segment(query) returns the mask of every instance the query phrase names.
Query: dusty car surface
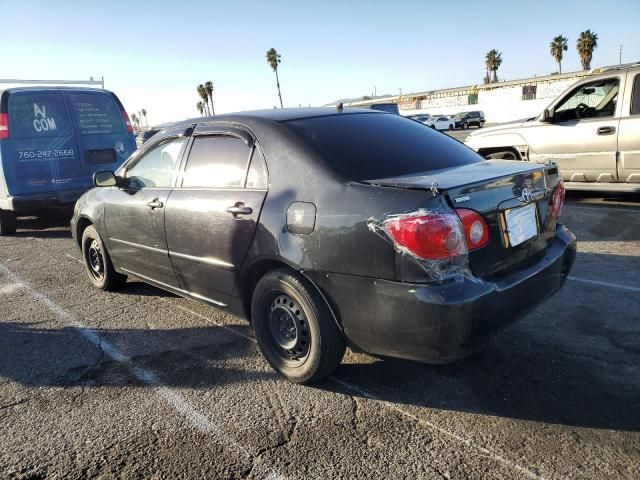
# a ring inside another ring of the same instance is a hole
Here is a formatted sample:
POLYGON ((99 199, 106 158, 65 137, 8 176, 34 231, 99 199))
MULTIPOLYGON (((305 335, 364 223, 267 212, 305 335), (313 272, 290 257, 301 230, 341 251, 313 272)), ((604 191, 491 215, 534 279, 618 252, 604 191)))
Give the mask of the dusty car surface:
POLYGON ((498 158, 530 161, 543 163, 551 160, 558 164, 567 189, 640 192, 640 64, 605 69, 602 73, 587 77, 573 85, 537 117, 487 128, 469 135, 464 142, 486 158, 498 158))
POLYGON ((250 320, 262 352, 273 368, 294 382, 309 383, 328 375, 340 364, 346 346, 373 354, 437 363, 454 361, 470 353, 475 343, 513 321, 561 288, 573 264, 577 242, 569 230, 557 222, 564 192, 556 166, 485 160, 460 143, 410 119, 369 109, 324 109, 269 110, 191 120, 156 134, 117 171, 96 173, 96 187, 78 200, 71 225, 92 283, 103 290, 116 289, 131 275, 160 288, 228 310, 250 320))

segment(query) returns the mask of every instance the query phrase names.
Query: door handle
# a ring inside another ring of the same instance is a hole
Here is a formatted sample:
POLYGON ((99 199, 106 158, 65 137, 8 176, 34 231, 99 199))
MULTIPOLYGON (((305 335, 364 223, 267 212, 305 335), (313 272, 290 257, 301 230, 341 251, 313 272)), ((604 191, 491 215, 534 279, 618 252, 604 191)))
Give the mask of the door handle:
POLYGON ((249 207, 245 206, 243 202, 237 202, 236 204, 227 208, 226 211, 230 213, 236 218, 241 215, 248 215, 252 213, 253 211, 251 207, 249 207))
POLYGON ((615 133, 616 130, 615 127, 609 126, 605 127, 599 127, 597 130, 598 135, 610 135, 614 133, 615 133))
POLYGON ((162 202, 157 198, 147 203, 147 206, 152 209, 161 208, 163 207, 163 202, 162 202))

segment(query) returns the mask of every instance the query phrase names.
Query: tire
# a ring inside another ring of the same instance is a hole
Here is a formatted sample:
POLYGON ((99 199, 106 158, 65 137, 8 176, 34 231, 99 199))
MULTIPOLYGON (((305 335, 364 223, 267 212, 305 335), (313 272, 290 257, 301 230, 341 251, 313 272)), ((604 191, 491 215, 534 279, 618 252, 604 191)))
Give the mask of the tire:
POLYGON ((484 123, 483 121, 479 122, 478 127, 478 128, 482 128, 484 124, 484 123))
POLYGON ((462 126, 463 130, 465 130, 469 129, 469 124, 468 122, 464 122, 462 126))
POLYGON ((436 125, 434 125, 429 126, 433 129, 437 128, 434 126, 436 125))
POLYGON ((330 375, 339 365, 344 355, 346 347, 343 337, 324 299, 314 287, 302 276, 288 269, 279 269, 266 273, 258 282, 253 293, 251 305, 251 320, 258 344, 265 358, 274 369, 290 381, 302 384, 310 384, 330 375))
POLYGON ((450 131, 454 129, 453 127, 454 126, 450 124, 448 128, 449 131, 450 129, 450 131))
POLYGON ((513 160, 521 160, 515 152, 511 150, 506 150, 502 151, 493 152, 484 156, 488 159, 513 160))
POLYGON ((97 288, 106 291, 116 290, 126 282, 127 276, 115 271, 108 253, 99 234, 93 225, 89 225, 84 231, 82 237, 82 250, 83 260, 90 282, 97 288))
POLYGON ((17 225, 17 221, 15 213, 11 211, 5 210, 0 210, 0 236, 8 235, 16 233, 17 225))

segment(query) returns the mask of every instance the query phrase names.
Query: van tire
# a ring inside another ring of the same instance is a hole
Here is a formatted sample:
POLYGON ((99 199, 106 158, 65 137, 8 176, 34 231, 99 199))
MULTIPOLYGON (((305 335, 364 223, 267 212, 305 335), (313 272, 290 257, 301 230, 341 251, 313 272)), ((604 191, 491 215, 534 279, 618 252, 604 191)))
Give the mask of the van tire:
POLYGON ((328 376, 339 366, 346 350, 346 346, 342 333, 337 325, 325 300, 315 288, 301 275, 287 268, 269 271, 258 282, 253 293, 251 309, 251 321, 259 347, 269 364, 278 372, 293 383, 310 384, 328 376))
POLYGON ((15 213, 11 211, 5 210, 0 210, 0 236, 10 235, 16 233, 17 225, 17 219, 15 213))
POLYGON ((100 236, 94 226, 90 225, 83 232, 81 245, 82 249, 83 261, 90 281, 96 288, 107 291, 117 290, 126 282, 127 276, 116 272, 114 268, 109 255, 100 236))

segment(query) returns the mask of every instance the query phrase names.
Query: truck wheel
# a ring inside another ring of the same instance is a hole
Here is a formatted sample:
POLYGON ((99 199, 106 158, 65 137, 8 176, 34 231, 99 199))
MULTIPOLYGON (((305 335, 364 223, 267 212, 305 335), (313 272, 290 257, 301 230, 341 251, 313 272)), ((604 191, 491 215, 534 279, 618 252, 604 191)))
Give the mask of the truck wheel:
POLYGON ((96 287, 102 290, 108 291, 115 290, 123 285, 126 281, 127 277, 115 271, 107 251, 95 227, 91 225, 84 230, 82 237, 82 251, 84 263, 91 283, 96 287))
POLYGON ((8 235, 16 233, 17 221, 15 213, 11 211, 5 210, 0 210, 0 236, 8 235))
POLYGON ((343 358, 346 346, 342 334, 335 322, 325 301, 313 286, 303 277, 289 269, 279 269, 267 273, 258 282, 253 293, 251 307, 251 320, 258 344, 264 356, 273 368, 292 382, 306 384, 315 382, 331 374, 338 366, 343 358))
POLYGON ((519 156, 515 151, 509 150, 505 150, 503 151, 499 151, 490 153, 484 156, 485 158, 490 159, 513 160, 521 160, 519 156))

